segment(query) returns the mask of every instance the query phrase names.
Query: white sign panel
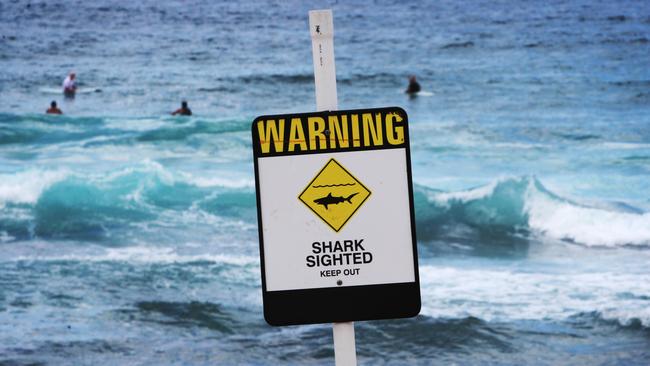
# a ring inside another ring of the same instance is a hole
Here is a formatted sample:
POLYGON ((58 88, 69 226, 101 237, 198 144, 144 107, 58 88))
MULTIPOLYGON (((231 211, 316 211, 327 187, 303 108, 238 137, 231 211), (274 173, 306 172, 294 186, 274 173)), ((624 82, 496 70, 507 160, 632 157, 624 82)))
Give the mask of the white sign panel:
POLYGON ((259 174, 265 177, 265 185, 260 187, 261 205, 268 209, 261 213, 264 228, 266 286, 268 291, 394 283, 414 281, 413 254, 410 245, 412 237, 408 196, 405 154, 398 149, 370 151, 264 158, 259 161, 259 174), (310 185, 318 197, 311 202, 317 207, 345 217, 351 211, 356 210, 342 228, 337 232, 297 197, 330 160, 334 164, 338 163, 362 183, 332 180, 330 184, 310 185), (357 209, 354 205, 361 202, 364 185, 371 193, 357 209), (326 202, 319 204, 314 201, 322 197, 326 202), (404 172, 385 175, 385 171, 404 172), (346 183, 355 185, 349 186, 335 186, 346 183), (331 202, 326 206, 328 196, 331 202))

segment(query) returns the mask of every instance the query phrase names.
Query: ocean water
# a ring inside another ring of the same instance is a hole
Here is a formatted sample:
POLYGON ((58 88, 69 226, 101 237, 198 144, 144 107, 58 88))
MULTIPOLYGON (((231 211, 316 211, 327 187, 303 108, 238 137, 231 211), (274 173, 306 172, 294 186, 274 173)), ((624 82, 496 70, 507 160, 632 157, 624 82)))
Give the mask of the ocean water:
POLYGON ((263 321, 250 124, 257 115, 314 111, 315 105, 307 10, 333 8, 340 109, 399 106, 409 112, 423 308, 416 319, 356 322, 357 354, 361 365, 489 364, 494 365, 650 365, 650 4, 646 1, 440 1, 308 2, 116 1, 0 1, 0 365, 332 365, 334 358, 330 325, 273 328, 263 321), (58 88, 70 70, 77 72, 81 93, 73 100, 63 100, 58 88), (425 91, 413 99, 402 94, 409 74, 416 74, 425 91), (170 117, 183 98, 189 102, 193 117, 170 117), (51 100, 57 100, 65 116, 43 115, 51 100))

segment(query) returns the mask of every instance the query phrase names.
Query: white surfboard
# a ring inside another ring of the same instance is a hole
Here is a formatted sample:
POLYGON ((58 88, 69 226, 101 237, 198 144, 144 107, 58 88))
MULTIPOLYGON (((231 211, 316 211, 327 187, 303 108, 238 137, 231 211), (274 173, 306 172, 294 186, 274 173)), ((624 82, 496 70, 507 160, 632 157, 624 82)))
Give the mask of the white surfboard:
MULTIPOLYGON (((102 89, 101 88, 91 87, 81 87, 76 89, 76 94, 82 94, 101 93, 102 89)), ((63 89, 61 88, 43 87, 39 89, 42 93, 47 94, 63 94, 63 89)))

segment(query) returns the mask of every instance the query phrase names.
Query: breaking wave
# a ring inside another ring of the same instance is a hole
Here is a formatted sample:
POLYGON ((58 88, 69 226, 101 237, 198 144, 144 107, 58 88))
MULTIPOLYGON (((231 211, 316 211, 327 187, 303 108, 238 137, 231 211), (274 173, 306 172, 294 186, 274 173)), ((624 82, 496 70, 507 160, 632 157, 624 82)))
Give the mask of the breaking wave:
POLYGON ((483 235, 518 237, 522 235, 539 235, 558 240, 572 242, 588 246, 608 247, 629 246, 645 247, 650 245, 650 213, 622 205, 615 207, 597 207, 580 203, 558 196, 544 187, 540 181, 533 177, 522 177, 498 180, 488 185, 464 191, 447 193, 420 186, 415 189, 418 238, 425 241, 452 237, 463 231, 469 230, 483 235))
MULTIPOLYGON (((65 239, 97 240, 109 237, 111 232, 117 229, 155 221, 166 214, 197 212, 204 215, 254 223, 256 216, 255 196, 252 182, 222 178, 208 179, 184 173, 173 174, 158 163, 148 162, 115 173, 83 174, 60 170, 31 170, 10 174, 0 174, 0 238, 4 241, 27 239, 34 237, 65 239)), ((455 192, 444 192, 421 186, 415 186, 415 202, 418 238, 421 242, 442 241, 495 247, 502 242, 512 243, 525 242, 531 237, 542 237, 596 247, 618 247, 623 246, 646 247, 650 246, 650 213, 622 204, 599 205, 583 204, 560 196, 550 191, 535 177, 519 177, 498 180, 486 186, 455 192)))
POLYGON ((4 175, 0 181, 0 233, 3 241, 31 239, 35 237, 61 239, 90 240, 102 240, 110 237, 112 232, 127 227, 156 221, 169 212, 199 211, 206 215, 249 221, 255 219, 255 198, 251 183, 221 179, 211 180, 195 179, 188 174, 175 176, 158 164, 149 163, 110 174, 88 175, 62 171, 44 171, 36 170, 4 175))

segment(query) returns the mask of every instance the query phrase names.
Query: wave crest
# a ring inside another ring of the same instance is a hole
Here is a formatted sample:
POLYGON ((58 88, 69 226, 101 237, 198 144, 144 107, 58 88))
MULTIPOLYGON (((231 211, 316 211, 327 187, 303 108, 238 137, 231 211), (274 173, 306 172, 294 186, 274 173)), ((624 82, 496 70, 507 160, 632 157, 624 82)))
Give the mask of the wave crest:
POLYGON ((615 247, 620 246, 650 246, 650 213, 640 211, 597 207, 582 204, 561 197, 546 189, 539 180, 533 177, 518 177, 498 180, 488 185, 464 191, 447 193, 419 186, 416 190, 416 209, 418 220, 418 234, 421 239, 430 240, 452 235, 449 230, 457 232, 460 227, 472 229, 479 232, 516 236, 520 234, 536 234, 558 240, 573 242, 589 246, 615 247))
POLYGON ((92 175, 67 172, 34 170, 6 175, 0 184, 0 235, 4 241, 29 239, 33 237, 84 240, 101 240, 109 238, 116 231, 136 225, 148 225, 168 217, 178 217, 178 213, 198 211, 207 215, 247 221, 255 220, 255 198, 250 182, 238 180, 233 181, 223 178, 211 180, 197 179, 187 173, 173 174, 157 163, 149 162, 139 166, 127 168, 116 173, 92 175))

